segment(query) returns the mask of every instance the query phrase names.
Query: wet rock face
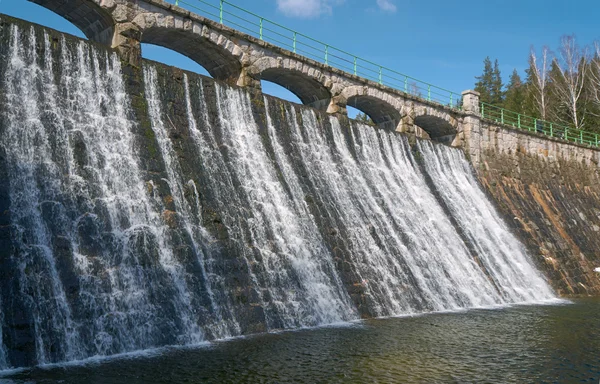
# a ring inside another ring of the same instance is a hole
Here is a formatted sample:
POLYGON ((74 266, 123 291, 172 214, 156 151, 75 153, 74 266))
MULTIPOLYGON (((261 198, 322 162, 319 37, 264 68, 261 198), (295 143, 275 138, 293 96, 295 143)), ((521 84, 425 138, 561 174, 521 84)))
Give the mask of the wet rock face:
POLYGON ((600 180, 598 167, 594 164, 586 165, 573 161, 549 161, 543 157, 527 155, 522 153, 510 154, 500 154, 495 151, 487 150, 484 155, 482 163, 477 172, 482 184, 489 193, 510 225, 514 228, 535 258, 538 266, 545 272, 554 288, 562 295, 600 295, 600 273, 594 271, 600 264, 600 180))

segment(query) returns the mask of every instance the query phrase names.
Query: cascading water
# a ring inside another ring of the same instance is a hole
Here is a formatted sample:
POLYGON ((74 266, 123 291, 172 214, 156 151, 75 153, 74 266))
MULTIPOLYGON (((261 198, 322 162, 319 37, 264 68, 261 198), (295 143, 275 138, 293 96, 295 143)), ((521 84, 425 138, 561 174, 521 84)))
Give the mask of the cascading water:
MULTIPOLYGON (((127 95, 124 90, 119 59, 114 55, 102 54, 81 41, 74 48, 62 41, 58 71, 53 68, 50 40, 45 34, 44 58, 36 55, 36 35, 33 29, 22 39, 23 32, 14 26, 11 31, 10 64, 3 76, 6 89, 4 129, 1 138, 8 168, 13 238, 17 249, 11 261, 16 278, 4 295, 20 303, 30 318, 25 325, 35 340, 35 352, 29 351, 25 360, 41 363, 78 359, 94 355, 110 354, 175 343, 193 343, 203 340, 202 332, 194 319, 181 264, 175 259, 163 220, 149 196, 137 160, 127 95)), ((10 312, 8 322, 16 326, 23 321, 10 312)))
MULTIPOLYGON (((161 102, 158 87, 156 70, 152 67, 144 66, 144 78, 146 86, 146 98, 148 102, 148 109, 153 130, 156 135, 163 159, 168 177, 168 182, 174 201, 176 210, 181 216, 181 220, 185 228, 185 232, 192 239, 193 251, 198 263, 203 281, 207 282, 206 290, 210 305, 209 311, 211 315, 204 326, 213 338, 223 338, 240 334, 240 329, 235 319, 231 317, 231 310, 228 305, 226 295, 214 293, 213 286, 222 292, 226 292, 225 287, 220 286, 214 281, 219 279, 212 271, 207 271, 206 267, 212 263, 206 263, 206 256, 202 248, 208 243, 214 242, 209 233, 206 232, 202 226, 200 213, 201 209, 194 181, 190 179, 186 184, 181 178, 181 168, 166 129, 164 121, 161 102), (193 198, 191 204, 185 197, 185 191, 191 189, 193 198), (225 302, 225 307, 221 304, 225 302)), ((189 105, 189 93, 186 76, 186 99, 189 105)), ((187 310, 191 309, 192 304, 190 300, 187 310)))
MULTIPOLYGON (((10 60, 3 75, 5 110, 4 127, 0 141, 6 155, 7 172, 9 179, 11 226, 11 235, 15 249, 9 263, 16 278, 13 282, 3 281, 3 303, 15 301, 21 305, 14 309, 27 313, 33 328, 31 336, 35 341, 35 352, 38 362, 42 363, 53 359, 68 360, 76 357, 78 336, 73 330, 72 314, 60 278, 53 250, 57 242, 45 222, 46 216, 61 216, 61 208, 55 204, 57 197, 61 194, 60 175, 62 171, 52 147, 60 144, 65 135, 59 134, 52 137, 42 122, 43 115, 48 114, 51 121, 54 116, 52 109, 56 88, 49 84, 53 65, 49 56, 44 57, 44 66, 39 65, 36 49, 37 37, 32 27, 28 34, 13 25, 10 30, 10 60)), ((5 319, 13 323, 21 321, 16 313, 5 313, 5 319)), ((49 39, 44 35, 45 49, 49 48, 49 39)))
POLYGON ((193 77, 164 78, 159 65, 145 63, 139 80, 126 80, 118 57, 87 44, 63 38, 56 43, 43 32, 12 27, 0 33, 8 43, 1 64, 0 174, 7 174, 7 181, 0 180, 0 192, 9 195, 10 250, 0 249, 0 368, 57 362, 173 344, 188 344, 262 331, 328 324, 370 316, 386 316, 541 300, 553 297, 550 289, 534 269, 522 246, 509 232, 477 184, 466 161, 458 151, 419 142, 426 173, 422 172, 406 139, 401 135, 319 114, 314 111, 193 77), (435 191, 429 189, 427 176, 433 180, 435 191), (130 89, 141 80, 143 88, 130 89))
POLYGON ((423 155, 426 170, 432 179, 434 187, 438 192, 472 245, 483 268, 495 285, 506 302, 521 302, 545 300, 555 297, 552 291, 528 258, 525 248, 510 231, 484 193, 473 174, 471 167, 460 150, 423 141, 418 143, 419 150, 423 155))
MULTIPOLYGON (((356 316, 334 268, 330 255, 302 202, 296 181, 286 179, 288 187, 292 189, 292 196, 287 194, 274 165, 267 155, 257 124, 253 121, 250 97, 242 91, 217 86, 218 119, 219 124, 203 134, 199 132, 193 115, 189 116, 191 132, 206 165, 209 181, 216 189, 217 202, 232 236, 252 246, 242 246, 254 289, 258 292, 258 299, 265 309, 265 319, 269 328, 285 328, 332 323, 352 319, 356 316), (217 147, 224 149, 224 154, 217 147)), ((289 164, 276 164, 284 169, 289 169, 289 164)), ((208 126, 206 119, 202 124, 208 126)))
POLYGON ((402 137, 366 126, 358 125, 345 136, 336 118, 330 119, 331 133, 319 123, 314 112, 307 110, 302 111, 302 125, 298 124, 293 110, 288 110, 287 118, 300 163, 309 165, 306 170, 320 198, 331 211, 329 215, 337 228, 342 228, 359 281, 363 284, 376 316, 398 315, 426 310, 443 310, 494 304, 499 302, 493 287, 476 265, 415 166, 406 140, 402 137))

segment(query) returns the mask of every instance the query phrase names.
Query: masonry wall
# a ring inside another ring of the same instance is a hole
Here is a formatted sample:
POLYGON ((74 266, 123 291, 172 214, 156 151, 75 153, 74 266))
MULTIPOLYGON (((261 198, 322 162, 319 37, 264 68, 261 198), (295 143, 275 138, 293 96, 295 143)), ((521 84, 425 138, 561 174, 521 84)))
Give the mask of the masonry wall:
POLYGON ((541 135, 497 125, 473 117, 468 131, 465 150, 470 157, 480 181, 509 223, 527 246, 539 265, 550 278, 555 289, 562 295, 600 295, 600 273, 594 271, 600 264, 600 150, 568 143, 541 135))

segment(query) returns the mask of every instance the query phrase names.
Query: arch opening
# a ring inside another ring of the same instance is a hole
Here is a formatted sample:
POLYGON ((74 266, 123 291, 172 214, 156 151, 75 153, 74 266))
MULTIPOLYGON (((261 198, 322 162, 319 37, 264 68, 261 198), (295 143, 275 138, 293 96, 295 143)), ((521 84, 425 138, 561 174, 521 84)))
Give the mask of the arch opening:
POLYGON ((347 114, 349 118, 360 122, 364 124, 371 125, 375 125, 375 124, 371 118, 366 114, 358 109, 353 107, 349 105, 346 105, 346 108, 347 114))
POLYGON ((213 78, 233 84, 237 83, 241 70, 241 63, 232 55, 224 49, 216 45, 207 39, 192 32, 174 29, 164 28, 148 28, 142 33, 141 43, 155 45, 169 49, 187 57, 198 64, 205 69, 208 74, 213 78))
POLYGON ((424 116, 419 116, 414 119, 414 124, 428 134, 430 139, 444 144, 450 145, 456 136, 457 132, 456 128, 448 121, 439 117, 430 115, 422 115, 424 116))
POLYGON ((366 95, 356 95, 348 98, 347 103, 347 108, 350 106, 366 114, 378 127, 390 130, 395 130, 400 122, 401 118, 401 113, 395 107, 384 101, 375 97, 366 95))
POLYGON ((297 95, 292 92, 288 89, 278 84, 265 80, 261 80, 261 85, 262 93, 282 99, 291 102, 301 104, 302 102, 297 95))
POLYGON ((110 14, 94 1, 80 1, 42 0, 27 0, 45 8, 60 16, 75 26, 90 40, 107 45, 111 45, 114 33, 114 22, 110 14))
POLYGON ((263 71, 259 76, 260 80, 277 84, 293 94, 299 99, 302 104, 321 110, 327 110, 331 100, 331 95, 328 89, 316 80, 297 71, 281 68, 270 68, 263 71))
POLYGON ((142 45, 142 58, 161 63, 167 65, 172 66, 208 77, 212 77, 208 71, 202 66, 188 57, 178 52, 161 46, 146 43, 142 45))

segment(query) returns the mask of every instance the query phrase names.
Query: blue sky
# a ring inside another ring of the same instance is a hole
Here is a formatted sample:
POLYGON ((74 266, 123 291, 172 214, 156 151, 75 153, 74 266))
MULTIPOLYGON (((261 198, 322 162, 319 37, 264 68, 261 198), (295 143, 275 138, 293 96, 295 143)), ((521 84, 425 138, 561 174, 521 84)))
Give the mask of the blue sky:
MULTIPOLYGON (((539 50, 544 44, 555 50, 562 35, 575 34, 580 45, 591 44, 600 37, 597 18, 600 14, 600 1, 580 0, 576 2, 551 0, 464 0, 460 1, 422 0, 228 0, 255 13, 336 47, 413 77, 456 92, 474 87, 475 77, 483 71, 483 59, 488 56, 499 61, 503 79, 506 83, 514 67, 524 76, 529 51, 532 45, 539 50)), ((26 0, 0 0, 0 12, 21 18, 80 36, 81 32, 67 21, 47 10, 26 0)), ((202 68, 179 54, 153 46, 144 46, 144 57, 205 74, 202 68)), ((285 92, 273 86, 265 86, 265 91, 287 99, 285 92)), ((193 4, 197 0, 185 0, 193 4)))

